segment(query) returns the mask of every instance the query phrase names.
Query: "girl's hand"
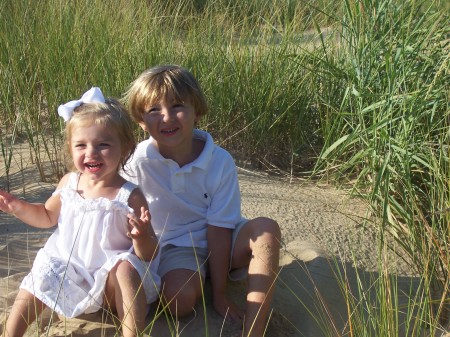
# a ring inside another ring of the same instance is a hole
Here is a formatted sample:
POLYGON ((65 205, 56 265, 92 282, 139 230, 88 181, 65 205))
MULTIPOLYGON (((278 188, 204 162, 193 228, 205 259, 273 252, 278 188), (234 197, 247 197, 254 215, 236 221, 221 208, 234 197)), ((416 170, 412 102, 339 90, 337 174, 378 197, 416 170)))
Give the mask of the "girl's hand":
POLYGON ((15 214, 20 206, 19 203, 19 199, 8 193, 6 191, 0 190, 0 211, 10 214, 15 215, 15 214))
POLYGON ((154 232, 151 226, 150 217, 150 213, 145 207, 141 207, 141 214, 139 219, 135 214, 128 214, 129 222, 130 226, 130 230, 126 235, 131 238, 133 242, 135 253, 138 257, 145 261, 149 261, 153 260, 158 253, 158 241, 154 232))
POLYGON ((127 234, 127 236, 134 240, 147 240, 151 236, 150 225, 150 214, 148 210, 141 206, 141 214, 139 220, 135 214, 131 213, 128 214, 129 222, 130 226, 130 230, 127 234))

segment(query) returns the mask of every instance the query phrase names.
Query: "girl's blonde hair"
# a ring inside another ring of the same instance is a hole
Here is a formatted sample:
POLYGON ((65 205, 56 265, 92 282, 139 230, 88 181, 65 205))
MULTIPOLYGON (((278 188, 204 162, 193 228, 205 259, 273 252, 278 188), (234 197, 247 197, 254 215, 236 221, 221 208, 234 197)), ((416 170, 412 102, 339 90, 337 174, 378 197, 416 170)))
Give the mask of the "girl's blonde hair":
MULTIPOLYGON (((66 123, 65 132, 65 145, 70 155, 70 143, 74 128, 79 127, 87 127, 95 125, 105 126, 114 130, 119 138, 122 149, 122 157, 119 165, 123 169, 136 148, 136 141, 134 135, 134 125, 127 110, 123 104, 116 100, 111 98, 107 98, 104 103, 84 103, 74 109, 72 118, 66 123)), ((68 165, 69 170, 75 170, 74 164, 71 160, 68 165)))
POLYGON ((146 108, 165 100, 169 97, 179 102, 187 102, 193 106, 196 116, 200 118, 208 112, 206 100, 200 85, 191 72, 184 68, 176 65, 161 65, 146 70, 131 84, 124 96, 122 101, 126 104, 135 122, 139 123, 143 121, 143 116, 146 112, 146 108))

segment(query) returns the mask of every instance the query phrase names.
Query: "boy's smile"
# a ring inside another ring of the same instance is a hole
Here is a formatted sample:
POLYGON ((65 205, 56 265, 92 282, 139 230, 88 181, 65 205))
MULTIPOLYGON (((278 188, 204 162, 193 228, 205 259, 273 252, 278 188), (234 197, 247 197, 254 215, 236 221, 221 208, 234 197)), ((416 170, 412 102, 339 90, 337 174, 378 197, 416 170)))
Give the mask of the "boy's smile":
POLYGON ((161 130, 162 135, 163 134, 170 135, 175 134, 178 130, 178 128, 173 128, 171 129, 165 130, 161 130))

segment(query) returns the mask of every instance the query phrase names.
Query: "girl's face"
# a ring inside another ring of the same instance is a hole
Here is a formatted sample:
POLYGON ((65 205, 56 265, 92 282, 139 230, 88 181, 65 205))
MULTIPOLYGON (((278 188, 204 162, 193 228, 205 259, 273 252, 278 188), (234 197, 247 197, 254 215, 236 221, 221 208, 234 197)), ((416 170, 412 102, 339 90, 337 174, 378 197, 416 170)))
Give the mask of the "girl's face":
POLYGON ((70 150, 76 169, 80 172, 87 175, 90 179, 99 180, 105 180, 117 177, 119 167, 123 151, 119 138, 112 128, 106 126, 96 125, 75 127, 72 131, 70 142, 70 150))
POLYGON ((146 112, 143 116, 143 121, 139 124, 144 130, 148 132, 155 141, 160 152, 165 157, 185 153, 191 151, 192 145, 192 133, 198 118, 192 105, 186 102, 177 102, 169 97, 164 101, 158 102, 153 105, 146 106, 146 112))

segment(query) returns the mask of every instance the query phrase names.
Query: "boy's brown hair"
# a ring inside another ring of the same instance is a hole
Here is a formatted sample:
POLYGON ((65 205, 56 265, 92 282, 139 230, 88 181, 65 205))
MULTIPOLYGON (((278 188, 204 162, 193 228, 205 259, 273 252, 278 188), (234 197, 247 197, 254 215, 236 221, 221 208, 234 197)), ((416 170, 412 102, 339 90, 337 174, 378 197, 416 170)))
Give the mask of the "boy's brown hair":
POLYGON ((135 122, 139 123, 143 121, 143 116, 146 112, 146 108, 165 100, 169 97, 178 102, 187 102, 193 106, 196 116, 200 118, 207 113, 208 110, 205 96, 198 82, 190 71, 180 66, 174 65, 161 65, 146 70, 132 83, 126 92, 122 100, 127 106, 135 122))

